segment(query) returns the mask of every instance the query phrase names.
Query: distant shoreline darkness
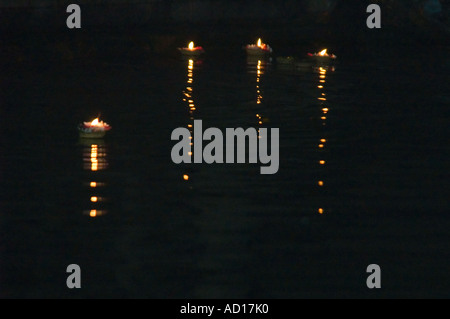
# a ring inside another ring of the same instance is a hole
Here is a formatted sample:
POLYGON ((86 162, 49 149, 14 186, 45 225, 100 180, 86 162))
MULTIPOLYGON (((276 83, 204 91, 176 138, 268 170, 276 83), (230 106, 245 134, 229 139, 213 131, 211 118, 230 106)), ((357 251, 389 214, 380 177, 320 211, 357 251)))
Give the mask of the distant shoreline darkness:
POLYGON ((32 8, 55 7, 65 7, 71 3, 77 4, 81 6, 95 6, 110 7, 119 5, 144 6, 157 6, 172 7, 187 6, 195 8, 203 7, 211 5, 224 5, 228 7, 238 5, 245 6, 249 4, 253 5, 257 4, 256 8, 259 7, 265 7, 265 5, 280 5, 291 9, 294 7, 302 7, 310 11, 327 11, 335 6, 338 0, 280 0, 275 3, 271 0, 110 0, 106 1, 102 0, 77 0, 73 1, 63 0, 0 0, 0 8, 32 8))
POLYGON ((392 13, 382 13, 382 32, 370 32, 366 26, 366 14, 364 3, 353 0, 344 3, 337 0, 198 0, 111 0, 106 3, 99 0, 76 0, 72 1, 60 0, 0 0, 0 32, 6 35, 5 41, 18 41, 27 36, 48 38, 64 36, 73 31, 78 35, 95 32, 100 35, 113 33, 117 36, 126 34, 135 36, 186 35, 198 37, 206 30, 210 36, 218 35, 222 38, 229 37, 228 33, 249 38, 241 41, 252 41, 256 35, 263 37, 275 44, 275 41, 288 42, 293 40, 300 41, 317 39, 318 44, 334 42, 341 43, 345 41, 353 45, 360 41, 366 45, 384 38, 393 43, 400 39, 406 43, 423 42, 449 43, 449 30, 435 24, 427 23, 420 25, 406 18, 410 16, 410 12, 403 12, 403 21, 389 21, 388 17, 392 17, 392 13), (82 29, 75 31, 67 29, 66 22, 67 14, 66 9, 70 2, 80 4, 82 12, 81 19, 82 29))
MULTIPOLYGON (((280 22, 295 21, 307 17, 330 13, 338 0, 312 0, 294 1, 286 0, 282 1, 262 0, 227 1, 223 0, 117 0, 106 3, 94 1, 71 1, 74 3, 79 4, 82 10, 83 25, 134 25, 192 23, 212 23, 228 21, 263 21, 280 22)), ((31 25, 60 25, 62 20, 65 24, 67 1, 55 0, 28 1, 20 0, 16 1, 4 0, 0 2, 0 17, 4 24, 8 24, 15 27, 23 27, 31 25)))

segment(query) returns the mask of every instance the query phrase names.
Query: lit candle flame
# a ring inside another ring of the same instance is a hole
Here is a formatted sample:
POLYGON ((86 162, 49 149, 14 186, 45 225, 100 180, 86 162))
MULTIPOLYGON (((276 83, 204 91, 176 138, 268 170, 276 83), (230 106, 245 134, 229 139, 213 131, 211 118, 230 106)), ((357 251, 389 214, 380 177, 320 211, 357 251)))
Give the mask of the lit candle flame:
POLYGON ((83 122, 83 124, 84 125, 80 126, 81 131, 86 131, 91 132, 94 130, 98 131, 102 130, 107 131, 111 129, 111 128, 108 124, 104 122, 99 120, 99 117, 96 118, 90 122, 83 122))
POLYGON ((262 46, 262 41, 260 37, 257 42, 257 46, 260 47, 262 46))
POLYGON ((320 56, 326 56, 327 54, 327 49, 325 49, 320 52, 319 53, 320 56))
POLYGON ((193 50, 194 48, 194 43, 195 42, 191 41, 188 46, 189 50, 193 50))

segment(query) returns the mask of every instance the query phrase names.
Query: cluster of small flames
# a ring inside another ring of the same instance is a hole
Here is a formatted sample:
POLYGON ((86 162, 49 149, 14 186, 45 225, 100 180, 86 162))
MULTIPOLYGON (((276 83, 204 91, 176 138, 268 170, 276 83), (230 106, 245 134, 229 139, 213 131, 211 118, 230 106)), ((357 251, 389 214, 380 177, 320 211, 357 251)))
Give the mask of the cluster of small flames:
POLYGON ((93 127, 98 128, 104 128, 106 130, 110 129, 110 125, 104 122, 99 120, 99 118, 95 118, 94 120, 89 123, 90 122, 85 122, 85 126, 93 127))
MULTIPOLYGON (((324 49, 316 54, 315 54, 316 56, 325 57, 330 57, 334 58, 335 57, 334 55, 330 55, 327 53, 327 49, 324 49)), ((261 49, 264 50, 268 49, 267 48, 267 45, 262 42, 261 38, 260 37, 257 41, 256 46, 261 49)), ((195 50, 195 46, 193 41, 191 41, 188 45, 188 49, 191 51, 193 51, 195 50)), ((255 45, 251 45, 249 46, 253 46, 255 45)))

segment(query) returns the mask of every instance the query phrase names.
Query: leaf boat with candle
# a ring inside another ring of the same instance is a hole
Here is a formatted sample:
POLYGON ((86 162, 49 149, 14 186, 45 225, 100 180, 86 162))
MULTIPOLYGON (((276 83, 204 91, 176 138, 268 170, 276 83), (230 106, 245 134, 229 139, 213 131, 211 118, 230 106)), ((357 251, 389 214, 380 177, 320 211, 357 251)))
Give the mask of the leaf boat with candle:
POLYGON ((195 47, 194 42, 190 42, 187 48, 178 48, 182 55, 188 57, 198 57, 204 53, 205 52, 203 48, 204 47, 199 46, 195 47))
POLYGON ((270 55, 273 52, 272 48, 268 45, 264 43, 262 43, 261 39, 258 39, 257 44, 248 44, 245 48, 247 55, 252 56, 261 56, 261 57, 270 55))
POLYGON ((108 124, 96 118, 91 122, 84 122, 78 126, 79 134, 80 138, 89 138, 93 139, 98 138, 102 138, 105 136, 106 132, 110 130, 111 126, 108 124))
POLYGON ((317 53, 308 53, 308 56, 315 58, 318 62, 328 62, 336 59, 337 57, 336 55, 327 53, 327 49, 325 49, 317 53))

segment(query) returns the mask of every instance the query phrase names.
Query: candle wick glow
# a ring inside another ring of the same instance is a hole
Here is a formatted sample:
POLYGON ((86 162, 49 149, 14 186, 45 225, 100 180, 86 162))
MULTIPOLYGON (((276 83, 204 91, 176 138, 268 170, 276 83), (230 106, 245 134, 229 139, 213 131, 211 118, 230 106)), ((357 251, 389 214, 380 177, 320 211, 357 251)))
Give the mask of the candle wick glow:
POLYGON ((319 54, 320 56, 324 56, 327 55, 327 49, 322 50, 319 54))

